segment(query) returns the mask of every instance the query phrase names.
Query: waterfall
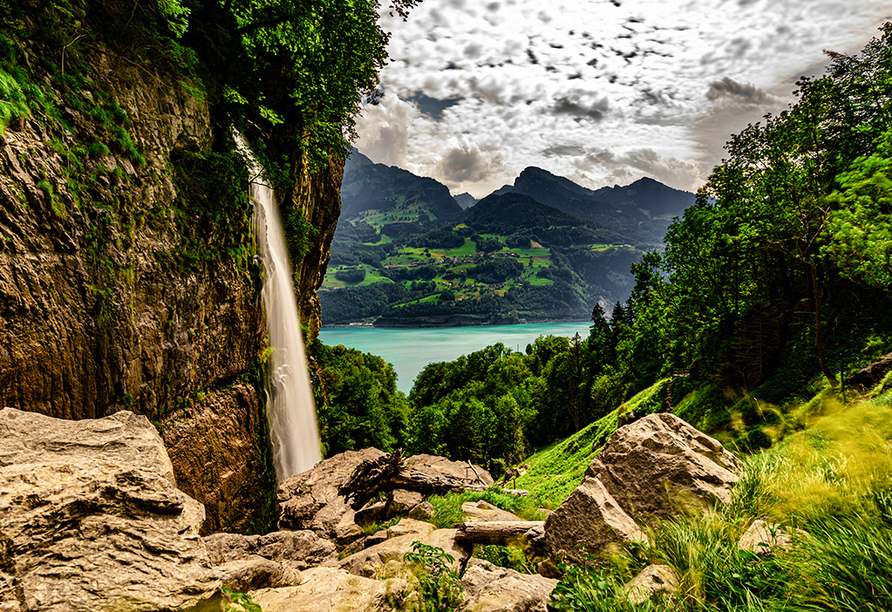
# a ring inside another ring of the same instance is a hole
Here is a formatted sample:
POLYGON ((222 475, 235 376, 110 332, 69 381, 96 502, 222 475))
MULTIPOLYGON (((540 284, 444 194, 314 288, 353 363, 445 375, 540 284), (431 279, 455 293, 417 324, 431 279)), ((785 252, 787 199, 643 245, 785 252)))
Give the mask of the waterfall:
POLYGON ((268 367, 266 411, 278 483, 290 476, 310 469, 321 459, 320 442, 314 402, 307 366, 286 243, 278 209, 272 189, 262 181, 262 169, 251 153, 243 137, 236 134, 238 146, 248 159, 251 174, 250 195, 254 203, 254 235, 260 248, 266 275, 262 294, 269 327, 269 342, 273 350, 268 367))

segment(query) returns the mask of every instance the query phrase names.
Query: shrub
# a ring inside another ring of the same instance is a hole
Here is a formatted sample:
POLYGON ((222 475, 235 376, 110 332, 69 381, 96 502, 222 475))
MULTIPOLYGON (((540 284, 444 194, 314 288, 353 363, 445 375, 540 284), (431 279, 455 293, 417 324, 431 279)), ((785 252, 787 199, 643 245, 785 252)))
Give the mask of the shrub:
POLYGON ((360 283, 364 281, 366 276, 366 270, 361 268, 354 268, 352 269, 346 269, 338 270, 335 275, 337 279, 347 283, 355 284, 356 283, 360 283))
POLYGON ((463 590, 460 579, 456 572, 450 566, 455 560, 442 549, 424 544, 418 541, 412 541, 412 551, 404 554, 404 561, 415 564, 415 573, 420 585, 420 598, 414 610, 416 612, 453 612, 461 607, 463 600, 463 590))

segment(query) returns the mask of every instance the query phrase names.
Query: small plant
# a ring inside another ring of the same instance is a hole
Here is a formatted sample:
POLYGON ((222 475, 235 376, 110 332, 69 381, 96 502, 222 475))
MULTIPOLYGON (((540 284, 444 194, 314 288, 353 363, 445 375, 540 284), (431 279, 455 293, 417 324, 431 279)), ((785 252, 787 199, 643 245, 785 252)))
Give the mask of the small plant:
POLYGON ((247 594, 224 587, 222 589, 225 602, 225 612, 262 612, 261 607, 247 594))
POLYGON ((418 541, 412 541, 412 550, 404 555, 404 561, 416 564, 415 574, 420 584, 420 598, 413 612, 453 612, 459 609, 463 602, 464 595, 458 574, 451 567, 455 559, 440 548, 428 545, 418 541))

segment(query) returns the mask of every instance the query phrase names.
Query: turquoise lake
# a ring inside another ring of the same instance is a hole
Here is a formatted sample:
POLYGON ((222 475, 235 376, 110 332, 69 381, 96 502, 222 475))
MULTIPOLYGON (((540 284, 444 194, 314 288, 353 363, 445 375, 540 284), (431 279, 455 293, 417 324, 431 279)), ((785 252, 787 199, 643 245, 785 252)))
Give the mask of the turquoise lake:
POLYGON ((426 328, 384 328, 362 327, 332 328, 321 330, 319 339, 327 345, 342 345, 379 356, 394 365, 398 377, 397 388, 406 393, 410 391, 416 376, 429 363, 449 361, 499 342, 513 350, 524 351, 526 346, 541 335, 572 336, 578 332, 582 338, 588 336, 590 321, 573 322, 426 328))

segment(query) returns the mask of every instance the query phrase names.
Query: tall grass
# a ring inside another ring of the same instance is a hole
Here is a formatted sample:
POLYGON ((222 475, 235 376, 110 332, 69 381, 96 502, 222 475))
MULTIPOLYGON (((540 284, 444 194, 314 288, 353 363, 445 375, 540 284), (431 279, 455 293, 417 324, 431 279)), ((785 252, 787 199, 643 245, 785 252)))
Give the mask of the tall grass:
POLYGON ((864 611, 892 611, 892 395, 887 390, 873 400, 844 405, 833 393, 822 393, 802 407, 795 416, 803 429, 768 451, 745 458, 746 468, 733 492, 730 503, 716 511, 666 522, 654 528, 651 534, 652 548, 606 558, 588 567, 569 570, 555 592, 551 605, 557 610, 596 612, 668 609, 693 612, 864 611), (676 569, 681 585, 671 604, 663 601, 634 606, 625 595, 630 568, 647 563, 665 563, 676 569), (792 549, 762 556, 738 548, 740 537, 756 518, 764 518, 794 534, 792 549))

